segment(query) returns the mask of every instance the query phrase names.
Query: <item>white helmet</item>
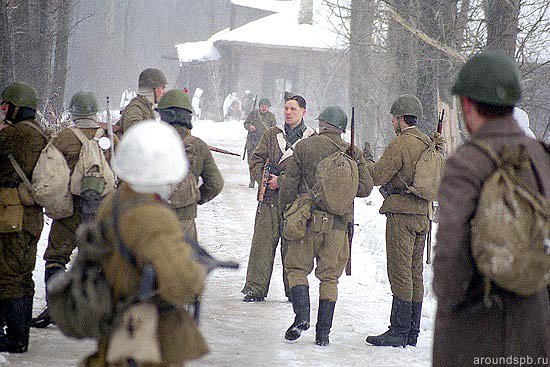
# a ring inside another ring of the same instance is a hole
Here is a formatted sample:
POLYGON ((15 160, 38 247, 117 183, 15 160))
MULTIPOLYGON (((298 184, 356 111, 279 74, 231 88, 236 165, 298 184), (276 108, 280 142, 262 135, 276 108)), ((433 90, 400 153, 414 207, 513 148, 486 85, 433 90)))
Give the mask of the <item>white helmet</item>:
POLYGON ((172 188, 184 178, 188 171, 189 166, 182 140, 176 130, 168 124, 151 120, 147 120, 138 123, 131 127, 123 136, 112 160, 112 169, 121 179, 127 182, 135 191, 145 193, 157 193, 166 200, 169 196, 172 188))

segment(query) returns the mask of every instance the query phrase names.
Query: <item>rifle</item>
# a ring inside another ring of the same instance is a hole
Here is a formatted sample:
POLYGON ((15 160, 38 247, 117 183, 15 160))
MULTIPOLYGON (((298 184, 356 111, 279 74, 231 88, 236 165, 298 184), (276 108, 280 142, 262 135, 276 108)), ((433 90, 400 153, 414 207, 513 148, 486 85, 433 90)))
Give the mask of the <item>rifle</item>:
MULTIPOLYGON (((247 138, 245 142, 245 145, 243 151, 242 160, 245 160, 246 150, 247 152, 248 133, 247 135, 247 138)), ((257 95, 256 93, 254 100, 254 102, 252 112, 256 109, 257 95)))
POLYGON ((220 153, 230 155, 236 156, 240 156, 239 154, 231 152, 230 151, 219 148, 209 145, 208 144, 208 149, 211 151, 220 153))
MULTIPOLYGON (((352 217, 351 222, 348 223, 347 227, 349 247, 349 257, 346 266, 345 270, 346 276, 351 276, 351 257, 352 245, 354 230, 354 209, 352 204, 352 217)), ((351 135, 349 153, 350 157, 354 159, 354 138, 355 122, 354 117, 355 113, 354 107, 352 107, 351 118, 351 135)))
MULTIPOLYGON (((426 240, 426 247, 427 245, 426 254, 426 264, 431 264, 431 239, 432 235, 433 217, 434 206, 433 202, 429 202, 429 210, 428 214, 429 222, 429 227, 426 240)), ((438 120, 437 129, 437 133, 441 134, 445 111, 443 108, 441 114, 438 120)))
POLYGON ((112 163, 114 156, 114 143, 113 130, 113 126, 111 117, 110 108, 109 104, 110 104, 109 96, 106 96, 106 104, 107 124, 107 134, 111 142, 110 147, 110 160, 112 163))
POLYGON ((262 176, 259 187, 258 201, 259 203, 257 213, 259 214, 261 210, 261 203, 263 203, 265 196, 269 184, 271 174, 278 175, 280 174, 280 171, 270 164, 269 158, 267 158, 262 172, 262 176))

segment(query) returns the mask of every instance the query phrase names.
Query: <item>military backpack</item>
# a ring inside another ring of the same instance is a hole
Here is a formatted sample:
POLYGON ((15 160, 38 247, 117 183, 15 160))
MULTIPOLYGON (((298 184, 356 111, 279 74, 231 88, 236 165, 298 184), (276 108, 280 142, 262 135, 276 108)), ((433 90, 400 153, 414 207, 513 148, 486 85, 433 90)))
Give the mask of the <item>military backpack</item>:
POLYGON ((501 288, 521 296, 529 296, 546 288, 550 283, 550 205, 543 195, 530 189, 519 176, 520 169, 533 166, 524 146, 520 145, 512 148, 504 147, 497 152, 480 140, 473 140, 472 143, 490 157, 496 167, 494 171, 483 184, 477 208, 471 223, 471 240, 472 254, 478 268, 485 280, 485 301, 490 303, 489 296, 492 282, 501 288))
POLYGON ((182 208, 190 205, 197 204, 200 198, 200 191, 197 178, 193 172, 193 164, 194 164, 196 155, 194 146, 185 143, 184 140, 186 155, 189 162, 189 172, 180 183, 178 183, 171 195, 169 200, 173 208, 182 208))
POLYGON ((339 148, 336 152, 332 153, 320 161, 315 170, 315 176, 316 182, 312 189, 315 205, 320 209, 334 215, 341 216, 350 212, 354 199, 357 194, 359 183, 359 176, 357 162, 350 156, 339 146, 327 137, 323 137, 339 148))

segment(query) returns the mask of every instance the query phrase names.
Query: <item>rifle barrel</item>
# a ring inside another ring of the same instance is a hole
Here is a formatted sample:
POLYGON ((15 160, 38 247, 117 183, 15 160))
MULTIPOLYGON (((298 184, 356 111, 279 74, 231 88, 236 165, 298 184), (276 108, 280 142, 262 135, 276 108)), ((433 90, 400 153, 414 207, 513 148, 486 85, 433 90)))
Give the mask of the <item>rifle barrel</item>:
POLYGON ((209 145, 208 144, 208 149, 212 151, 224 154, 226 154, 240 157, 242 155, 219 148, 209 145))

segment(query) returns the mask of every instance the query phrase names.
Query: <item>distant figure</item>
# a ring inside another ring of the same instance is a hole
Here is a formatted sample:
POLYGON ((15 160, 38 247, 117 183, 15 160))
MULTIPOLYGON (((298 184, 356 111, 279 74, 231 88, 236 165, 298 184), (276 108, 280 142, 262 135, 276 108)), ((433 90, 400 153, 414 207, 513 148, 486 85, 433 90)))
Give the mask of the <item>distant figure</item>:
POLYGON ((186 86, 185 88, 184 86, 183 91, 185 94, 189 94, 189 90, 186 86))
POLYGON ((255 102, 254 97, 251 92, 250 90, 244 90, 244 95, 242 99, 242 118, 246 118, 252 111, 254 107, 255 102))
POLYGON ((131 86, 128 86, 123 92, 121 97, 120 106, 120 111, 122 112, 127 105, 129 104, 132 99, 136 97, 136 93, 131 86))
POLYGON ((532 130, 530 128, 529 119, 528 115, 523 109, 516 107, 514 107, 513 113, 513 117, 520 127, 525 133, 528 136, 532 138, 536 139, 536 137, 532 130))
POLYGON ((193 111, 195 115, 194 118, 196 120, 201 120, 202 116, 202 108, 201 97, 204 91, 200 88, 196 88, 194 94, 192 98, 192 103, 191 101, 193 111))
POLYGON ((241 103, 236 92, 233 92, 228 94, 224 100, 223 107, 224 121, 231 120, 236 120, 240 118, 242 107, 241 103))

